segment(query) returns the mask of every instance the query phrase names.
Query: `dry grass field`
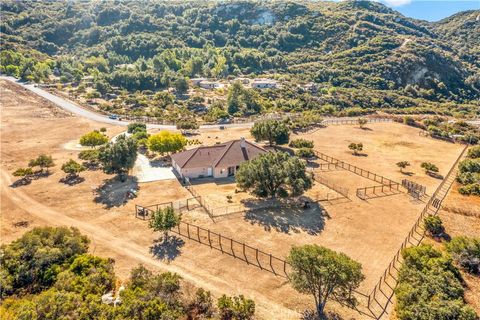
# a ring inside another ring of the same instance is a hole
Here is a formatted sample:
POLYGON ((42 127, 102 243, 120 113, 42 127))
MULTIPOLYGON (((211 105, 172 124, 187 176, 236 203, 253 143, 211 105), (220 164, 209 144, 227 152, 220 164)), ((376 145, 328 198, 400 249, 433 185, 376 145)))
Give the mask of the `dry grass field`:
MULTIPOLYGON (((134 218, 134 204, 147 205, 189 198, 191 194, 175 180, 140 183, 138 198, 124 202, 125 191, 137 184, 131 178, 125 186, 100 171, 88 171, 81 173, 86 181, 71 187, 58 181, 65 175, 60 169, 62 163, 71 158, 76 159, 78 152, 69 148, 83 133, 106 126, 109 137, 122 132, 125 128, 100 124, 67 115, 36 96, 27 93, 15 85, 1 80, 0 106, 2 111, 1 128, 1 243, 8 243, 33 227, 43 225, 74 225, 92 239, 91 249, 95 254, 116 259, 116 273, 125 280, 131 268, 141 263, 155 270, 167 270, 179 273, 186 282, 211 290, 213 294, 244 294, 257 302, 257 314, 260 319, 296 319, 303 310, 312 307, 312 298, 295 292, 285 280, 189 240, 174 237, 169 246, 161 246, 155 241, 159 236, 149 230, 147 222, 134 218), (50 176, 33 181, 30 185, 14 188, 12 172, 40 153, 52 154, 56 164, 50 176), (93 191, 104 184, 108 186, 100 199, 93 191), (16 227, 15 223, 28 221, 28 227, 16 227)), ((350 198, 340 201, 322 202, 307 209, 271 209, 230 215, 212 221, 205 212, 200 210, 184 213, 184 219, 281 257, 285 257, 292 246, 315 243, 343 252, 362 263, 366 278, 359 290, 368 292, 388 264, 421 211, 425 203, 411 199, 405 193, 363 201, 355 196, 355 188, 379 184, 347 171, 338 169, 319 173, 324 177, 350 190, 350 198)), ((407 178, 427 186, 427 193, 431 194, 441 180, 426 176, 418 165, 424 161, 430 161, 438 165, 441 174, 446 174, 461 150, 461 146, 418 136, 417 130, 400 124, 381 123, 368 125, 367 131, 353 126, 332 126, 301 137, 314 140, 317 150, 398 181, 407 178), (363 142, 367 156, 353 156, 346 146, 351 142, 363 142), (404 159, 412 164, 407 175, 400 173, 395 163, 404 159)), ((235 193, 235 183, 206 181, 195 181, 196 187, 207 200, 219 206, 237 204, 251 196, 246 193, 235 193), (228 202, 227 195, 232 195, 232 202, 228 202)), ((195 137, 207 145, 242 137, 251 138, 247 129, 207 130, 195 137)), ((475 224, 478 220, 461 215, 459 219, 451 218, 451 228, 462 232, 462 224, 475 224)), ((364 319, 360 313, 331 304, 328 308, 334 308, 346 319, 364 319)), ((305 195, 313 198, 320 193, 328 192, 328 188, 317 184, 305 195)), ((454 193, 452 203, 462 203, 454 193)), ((441 212, 449 216, 457 217, 457 213, 441 212)), ((479 229, 472 228, 471 233, 475 234, 479 229)))

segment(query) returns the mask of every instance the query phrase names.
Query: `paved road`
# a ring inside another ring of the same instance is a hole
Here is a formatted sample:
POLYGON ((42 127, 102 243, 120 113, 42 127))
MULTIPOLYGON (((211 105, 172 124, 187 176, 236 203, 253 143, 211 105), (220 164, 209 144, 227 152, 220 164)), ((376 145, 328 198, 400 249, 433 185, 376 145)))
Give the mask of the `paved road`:
MULTIPOLYGON (((108 116, 100 114, 82 107, 74 103, 63 98, 50 93, 32 84, 27 84, 18 80, 13 77, 5 76, 0 76, 1 79, 13 82, 53 103, 59 107, 78 116, 99 122, 123 126, 127 126, 129 122, 110 119, 108 116)), ((253 126, 253 121, 248 123, 229 124, 217 125, 219 124, 211 125, 201 125, 199 129, 216 129, 222 126, 228 128, 249 128, 253 126)), ((176 130, 176 126, 172 125, 147 124, 147 128, 152 128, 170 130, 176 130)))

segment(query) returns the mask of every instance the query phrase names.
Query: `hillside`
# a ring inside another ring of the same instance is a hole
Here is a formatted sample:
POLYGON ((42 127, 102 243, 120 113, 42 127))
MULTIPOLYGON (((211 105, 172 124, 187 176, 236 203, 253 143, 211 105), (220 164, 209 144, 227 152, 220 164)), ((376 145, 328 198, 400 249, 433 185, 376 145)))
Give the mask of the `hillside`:
MULTIPOLYGON (((37 51, 55 58, 50 67, 67 82, 91 74, 113 86, 119 86, 130 91, 164 89, 181 76, 224 78, 239 75, 273 74, 297 82, 315 81, 324 89, 339 88, 340 100, 363 100, 366 90, 377 102, 353 104, 365 108, 401 108, 421 106, 435 108, 450 102, 472 104, 480 98, 480 52, 478 35, 480 11, 463 12, 434 24, 407 18, 379 3, 363 1, 325 2, 199 2, 168 2, 151 0, 139 2, 135 1, 112 4, 105 2, 28 2, 2 1, 3 18, 1 25, 3 49, 16 48, 28 56, 37 51)), ((4 69, 15 60, 5 53, 1 59, 4 69)), ((462 109, 474 110, 478 106, 470 105, 462 109)), ((40 79, 36 70, 29 70, 28 75, 33 73, 40 79)), ((337 107, 344 108, 346 103, 336 103, 337 107)), ((447 104, 447 108, 460 109, 447 104)))

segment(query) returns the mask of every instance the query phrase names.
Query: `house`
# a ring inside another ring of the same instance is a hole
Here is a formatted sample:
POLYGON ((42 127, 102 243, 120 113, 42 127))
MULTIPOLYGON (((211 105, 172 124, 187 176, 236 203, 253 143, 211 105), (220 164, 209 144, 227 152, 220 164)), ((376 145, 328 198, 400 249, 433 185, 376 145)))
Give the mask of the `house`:
POLYGON ((254 79, 251 84, 252 88, 259 89, 272 88, 276 88, 277 86, 277 82, 276 80, 260 78, 261 79, 254 79))
POLYGON ((211 89, 220 88, 224 86, 218 82, 210 81, 206 81, 200 81, 198 85, 202 88, 205 89, 211 89))
POLYGON ((176 153, 171 156, 172 160, 172 165, 174 169, 181 177, 194 178, 208 177, 221 178, 233 176, 238 169, 241 163, 255 158, 259 155, 268 152, 265 149, 242 138, 211 146, 202 146, 182 152, 176 153))

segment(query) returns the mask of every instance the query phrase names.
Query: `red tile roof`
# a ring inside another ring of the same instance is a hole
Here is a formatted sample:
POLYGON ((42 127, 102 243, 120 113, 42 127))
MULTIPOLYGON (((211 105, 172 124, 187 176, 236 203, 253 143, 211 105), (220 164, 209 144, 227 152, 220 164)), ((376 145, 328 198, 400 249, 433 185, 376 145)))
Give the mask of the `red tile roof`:
POLYGON ((211 146, 202 146, 182 152, 171 155, 173 161, 181 168, 218 167, 226 168, 224 167, 236 166, 245 161, 250 160, 267 151, 263 148, 243 139, 239 139, 211 146))

